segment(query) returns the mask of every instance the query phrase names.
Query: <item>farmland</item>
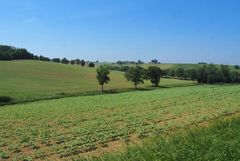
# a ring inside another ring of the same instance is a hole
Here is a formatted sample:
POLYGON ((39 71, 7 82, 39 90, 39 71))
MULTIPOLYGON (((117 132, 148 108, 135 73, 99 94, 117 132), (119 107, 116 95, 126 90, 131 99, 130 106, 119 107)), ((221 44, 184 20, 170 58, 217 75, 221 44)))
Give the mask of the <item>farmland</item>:
POLYGON ((8 159, 15 159, 23 160, 24 158, 33 159, 72 159, 79 156, 85 157, 98 155, 106 152, 120 149, 127 144, 152 136, 156 136, 171 130, 181 128, 217 118, 226 115, 240 111, 240 86, 236 85, 201 85, 197 86, 187 87, 166 88, 150 91, 141 91, 107 95, 85 96, 55 100, 48 100, 24 104, 5 106, 0 109, 1 128, 0 139, 0 146, 1 155, 3 155, 8 159))
MULTIPOLYGON (((23 101, 33 100, 41 98, 46 98, 71 93, 82 93, 87 92, 98 91, 99 87, 96 78, 96 69, 86 67, 82 67, 75 65, 68 65, 39 61, 21 60, 19 61, 0 61, 0 85, 1 89, 0 92, 0 96, 9 96, 13 98, 16 102, 23 101)), ((111 79, 110 83, 105 86, 106 90, 113 89, 111 90, 126 89, 133 88, 132 83, 126 81, 122 73, 124 72, 112 71, 110 75, 111 79)), ((181 86, 192 85, 191 81, 178 80, 172 79, 162 79, 160 85, 164 87, 181 86)), ((146 85, 150 85, 148 81, 146 84, 139 87, 146 87, 146 85)))
POLYGON ((230 117, 222 118, 214 120, 203 124, 206 126, 199 126, 181 131, 174 132, 167 135, 165 134, 158 136, 159 137, 144 140, 143 144, 136 146, 130 147, 125 151, 120 153, 114 154, 107 154, 102 157, 94 159, 94 161, 110 161, 143 160, 149 161, 158 160, 166 160, 183 161, 202 160, 210 160, 227 161, 225 160, 238 161, 240 158, 239 152, 240 146, 240 122, 239 113, 230 117))

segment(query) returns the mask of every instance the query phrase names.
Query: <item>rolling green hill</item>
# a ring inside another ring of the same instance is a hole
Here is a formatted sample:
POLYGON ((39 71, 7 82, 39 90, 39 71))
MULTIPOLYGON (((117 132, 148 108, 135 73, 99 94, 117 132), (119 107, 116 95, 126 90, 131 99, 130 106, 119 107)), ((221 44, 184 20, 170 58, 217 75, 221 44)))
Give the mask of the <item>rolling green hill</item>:
MULTIPOLYGON (((27 60, 23 60, 19 61, 0 61, 0 96, 9 96, 15 99, 15 101, 31 100, 59 95, 63 93, 79 93, 91 91, 98 91, 99 87, 96 78, 96 69, 74 65, 57 64, 57 63, 39 61, 27 60)), ((105 89, 127 89, 132 88, 132 84, 126 81, 122 72, 112 71, 110 75, 111 79, 110 83, 105 86, 105 89)), ((162 79, 161 84, 159 85, 167 87, 171 86, 188 85, 193 84, 189 81, 183 81, 171 79, 162 79)), ((149 84, 147 81, 146 83, 148 86, 149 84)), ((145 85, 141 86, 145 88, 145 85)))

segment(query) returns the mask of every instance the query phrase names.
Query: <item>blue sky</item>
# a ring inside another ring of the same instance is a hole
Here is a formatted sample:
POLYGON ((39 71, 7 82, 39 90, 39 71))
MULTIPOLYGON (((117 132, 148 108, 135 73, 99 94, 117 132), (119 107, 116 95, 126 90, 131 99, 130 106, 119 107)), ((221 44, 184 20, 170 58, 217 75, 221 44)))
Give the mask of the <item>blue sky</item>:
POLYGON ((201 61, 217 63, 234 64, 240 64, 240 0, 122 0, 118 1, 114 0, 0 0, 1 7, 0 12, 0 44, 7 44, 19 47, 23 47, 34 53, 44 55, 50 57, 66 57, 70 59, 77 58, 82 58, 90 60, 110 61, 123 60, 140 60, 148 61, 154 58, 158 59, 162 62, 183 63, 196 63, 201 61))

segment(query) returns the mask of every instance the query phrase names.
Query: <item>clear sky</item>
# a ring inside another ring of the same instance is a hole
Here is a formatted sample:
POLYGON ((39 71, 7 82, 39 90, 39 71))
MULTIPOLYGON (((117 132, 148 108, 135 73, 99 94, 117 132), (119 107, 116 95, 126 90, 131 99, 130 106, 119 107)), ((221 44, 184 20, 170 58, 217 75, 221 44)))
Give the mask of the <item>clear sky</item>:
POLYGON ((240 64, 240 0, 0 0, 0 44, 6 44, 18 47, 23 47, 34 53, 50 57, 66 57, 70 59, 77 58, 83 58, 89 60, 111 61, 122 60, 139 60, 148 61, 154 58, 158 59, 162 62, 183 63, 196 63, 202 61, 207 62, 231 64, 240 64))

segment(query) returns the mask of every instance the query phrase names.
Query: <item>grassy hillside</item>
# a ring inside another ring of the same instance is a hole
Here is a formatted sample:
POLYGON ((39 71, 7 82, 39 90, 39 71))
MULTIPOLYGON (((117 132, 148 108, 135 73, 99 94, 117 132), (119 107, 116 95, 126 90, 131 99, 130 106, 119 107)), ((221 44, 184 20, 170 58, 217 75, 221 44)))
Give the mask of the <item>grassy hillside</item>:
POLYGON ((240 111, 240 86, 232 86, 228 85, 224 86, 209 86, 200 86, 173 88, 150 91, 145 91, 133 92, 110 95, 86 96, 36 102, 25 104, 6 106, 0 108, 0 125, 1 129, 0 134, 0 152, 10 158, 38 158, 54 160, 61 158, 70 158, 78 155, 83 156, 89 154, 94 155, 98 155, 106 151, 113 151, 125 146, 128 142, 135 142, 144 137, 154 136, 170 130, 183 127, 212 119, 235 112, 240 111))
MULTIPOLYGON (((16 101, 23 100, 29 100, 43 97, 47 97, 51 96, 58 95, 63 92, 66 93, 79 93, 89 91, 97 91, 99 88, 96 78, 96 69, 86 67, 82 67, 75 65, 70 65, 58 64, 49 62, 35 61, 26 60, 24 61, 0 61, 0 96, 8 96, 13 97, 16 101)), ((111 78, 111 82, 105 86, 106 89, 121 89, 132 88, 132 84, 126 81, 124 77, 122 72, 112 71, 110 76, 111 78)), ((161 83, 162 86, 169 86, 188 85, 192 83, 188 81, 170 80, 163 79, 161 83)))

